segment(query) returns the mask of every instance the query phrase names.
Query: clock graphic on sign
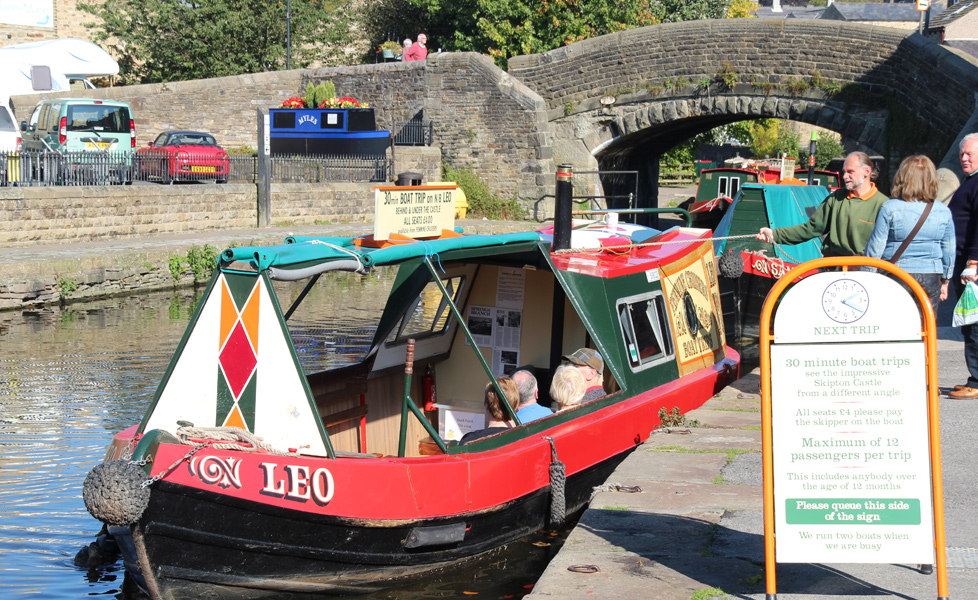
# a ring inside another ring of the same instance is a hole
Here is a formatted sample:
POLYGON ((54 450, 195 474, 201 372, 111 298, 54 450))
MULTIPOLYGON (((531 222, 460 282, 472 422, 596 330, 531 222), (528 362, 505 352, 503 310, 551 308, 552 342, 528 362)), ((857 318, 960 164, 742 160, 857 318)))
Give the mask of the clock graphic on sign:
POLYGON ((868 308, 869 298, 868 292, 862 284, 850 279, 839 279, 829 284, 822 295, 822 308, 827 316, 838 323, 852 323, 863 317, 868 308))

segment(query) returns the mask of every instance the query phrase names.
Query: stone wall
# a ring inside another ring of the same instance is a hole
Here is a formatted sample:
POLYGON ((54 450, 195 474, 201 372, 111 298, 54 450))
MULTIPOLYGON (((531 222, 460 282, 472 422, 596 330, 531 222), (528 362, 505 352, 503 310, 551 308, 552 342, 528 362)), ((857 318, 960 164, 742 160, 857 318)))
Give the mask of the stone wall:
MULTIPOLYGON (((147 185, 92 187, 13 187, 0 189, 0 247, 55 243, 110 238, 136 238, 161 234, 173 234, 257 227, 257 189, 254 184, 233 184, 221 185, 147 185)), ((272 184, 272 225, 311 225, 320 222, 361 222, 373 220, 373 183, 339 183, 315 184, 272 184)))
POLYGON ((89 36, 90 29, 84 25, 97 20, 94 16, 82 11, 78 8, 78 4, 101 4, 103 0, 53 0, 53 22, 46 27, 5 24, 0 24, 0 45, 6 45, 55 39, 69 37, 73 37, 92 41, 89 36))
POLYGON ((393 120, 406 121, 420 115, 423 108, 425 67, 424 60, 404 62, 382 63, 343 67, 313 69, 303 72, 299 87, 304 93, 307 83, 319 84, 331 80, 335 85, 337 96, 350 96, 366 102, 371 106, 375 107, 379 129, 392 129, 393 120))
POLYGON ((257 148, 257 107, 277 107, 290 96, 303 95, 307 83, 333 80, 339 95, 353 96, 375 107, 379 129, 389 128, 393 119, 408 120, 421 108, 423 92, 423 63, 409 62, 304 70, 278 71, 201 80, 72 91, 56 94, 12 96, 17 120, 26 120, 41 97, 78 97, 125 101, 132 106, 137 133, 137 145, 141 146, 150 141, 161 131, 179 129, 203 130, 213 133, 223 146, 257 148))
POLYGON ((505 197, 519 197, 532 214, 541 218, 552 216, 552 209, 545 195, 553 193, 554 166, 552 156, 552 133, 547 119, 546 105, 537 94, 496 66, 489 57, 475 53, 439 53, 428 57, 425 78, 424 117, 434 122, 436 144, 440 145, 444 159, 457 168, 471 168, 489 184, 495 192, 505 197))
POLYGON ((740 82, 758 81, 785 84, 792 78, 808 81, 818 71, 823 81, 843 85, 854 82, 867 92, 895 98, 925 122, 952 138, 961 128, 974 108, 973 91, 978 80, 978 71, 966 61, 917 35, 889 28, 839 22, 774 19, 731 19, 670 23, 593 38, 541 54, 510 58, 510 73, 540 95, 547 103, 549 119, 556 119, 568 113, 601 109, 600 98, 627 96, 636 101, 650 101, 679 81, 693 87, 703 80, 717 80, 719 72, 727 64, 740 82))

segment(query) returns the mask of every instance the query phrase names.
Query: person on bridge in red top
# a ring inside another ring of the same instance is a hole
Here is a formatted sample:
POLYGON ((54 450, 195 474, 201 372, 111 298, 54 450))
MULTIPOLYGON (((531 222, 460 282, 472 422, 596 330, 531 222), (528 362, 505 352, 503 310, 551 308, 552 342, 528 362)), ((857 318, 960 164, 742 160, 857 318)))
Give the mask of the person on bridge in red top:
POLYGON ((403 61, 425 60, 428 52, 426 46, 427 38, 425 33, 419 33, 416 39, 416 42, 405 50, 403 56, 403 61))
POLYGON ((824 236, 822 252, 825 257, 856 256, 864 254, 868 240, 874 228, 876 217, 881 207, 889 198, 878 191, 873 181, 875 170, 870 157, 862 152, 853 152, 846 157, 843 167, 844 187, 830 194, 818 207, 808 222, 793 226, 774 229, 762 227, 756 237, 759 241, 782 244, 798 244, 820 236, 824 236))

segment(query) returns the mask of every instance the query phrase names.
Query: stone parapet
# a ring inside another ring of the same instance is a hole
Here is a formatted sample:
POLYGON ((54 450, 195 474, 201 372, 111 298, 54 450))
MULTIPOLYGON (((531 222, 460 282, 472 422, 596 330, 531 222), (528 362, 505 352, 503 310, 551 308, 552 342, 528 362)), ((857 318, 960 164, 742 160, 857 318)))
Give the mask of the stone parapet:
POLYGON ((439 53, 428 57, 425 75, 425 118, 434 121, 436 143, 440 146, 446 161, 456 168, 470 168, 486 181, 496 193, 506 197, 518 197, 525 207, 530 209, 534 218, 543 218, 553 213, 540 203, 552 190, 552 179, 540 180, 539 174, 553 174, 555 169, 552 156, 553 135, 548 121, 545 102, 532 90, 496 66, 489 57, 475 53, 439 53))

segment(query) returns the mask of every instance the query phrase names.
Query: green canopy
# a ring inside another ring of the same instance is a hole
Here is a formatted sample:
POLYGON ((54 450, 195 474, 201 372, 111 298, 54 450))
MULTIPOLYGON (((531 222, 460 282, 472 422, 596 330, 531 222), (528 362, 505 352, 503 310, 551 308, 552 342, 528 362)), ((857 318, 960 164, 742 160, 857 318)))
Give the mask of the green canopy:
POLYGON ((356 247, 354 238, 320 237, 289 237, 286 244, 269 246, 230 248, 224 251, 220 258, 222 271, 245 271, 233 263, 249 263, 249 272, 271 270, 285 271, 292 270, 305 270, 329 263, 340 262, 360 265, 364 267, 389 265, 461 249, 490 248, 513 244, 540 241, 541 237, 537 232, 521 232, 508 234, 488 235, 475 235, 433 240, 419 240, 378 249, 356 247))

